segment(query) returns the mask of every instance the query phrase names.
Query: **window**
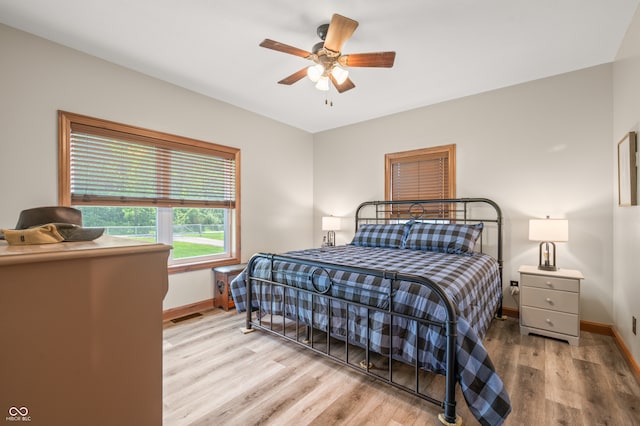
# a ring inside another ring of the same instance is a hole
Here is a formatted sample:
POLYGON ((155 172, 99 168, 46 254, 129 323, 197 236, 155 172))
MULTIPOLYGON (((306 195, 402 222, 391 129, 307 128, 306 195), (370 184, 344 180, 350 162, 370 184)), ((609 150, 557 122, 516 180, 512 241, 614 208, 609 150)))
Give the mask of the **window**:
MULTIPOLYGON (((393 201, 455 198, 455 144, 449 145, 388 154, 385 155, 385 194, 386 200, 393 201)), ((440 218, 448 216, 448 210, 446 205, 434 205, 434 212, 429 212, 431 216, 440 218)), ((406 211, 408 206, 399 207, 406 211)))
POLYGON ((239 218, 239 169, 240 151, 237 149, 60 111, 59 116, 59 204, 79 208, 83 213, 83 226, 105 227, 105 234, 165 243, 174 246, 168 263, 172 272, 208 268, 216 264, 238 262, 240 253, 239 218))

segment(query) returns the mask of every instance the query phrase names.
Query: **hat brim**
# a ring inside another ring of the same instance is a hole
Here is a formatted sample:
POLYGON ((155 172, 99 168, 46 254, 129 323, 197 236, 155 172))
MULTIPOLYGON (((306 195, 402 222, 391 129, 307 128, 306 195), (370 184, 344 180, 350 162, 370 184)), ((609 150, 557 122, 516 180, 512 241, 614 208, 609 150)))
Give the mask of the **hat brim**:
POLYGON ((84 228, 73 224, 67 223, 55 223, 56 228, 59 233, 64 239, 64 241, 91 241, 96 239, 100 237, 104 232, 104 228, 84 228))

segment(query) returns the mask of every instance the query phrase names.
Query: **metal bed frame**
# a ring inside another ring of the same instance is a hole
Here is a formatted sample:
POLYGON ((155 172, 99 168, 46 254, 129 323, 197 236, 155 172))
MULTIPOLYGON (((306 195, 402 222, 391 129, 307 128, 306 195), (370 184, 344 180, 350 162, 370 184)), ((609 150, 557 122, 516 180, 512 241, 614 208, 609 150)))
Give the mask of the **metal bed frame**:
MULTIPOLYGON (((279 255, 259 253, 253 256, 248 263, 245 280, 247 295, 246 326, 245 333, 258 329, 274 334, 367 375, 443 408, 444 412, 437 417, 445 425, 461 425, 461 419, 456 414, 455 388, 456 384, 456 354, 457 320, 455 307, 442 288, 428 278, 381 269, 369 269, 301 259, 279 255), (445 395, 442 401, 420 391, 420 368, 418 360, 418 347, 416 343, 413 386, 409 386, 394 380, 392 349, 388 355, 375 354, 369 347, 369 326, 367 330, 366 347, 355 347, 349 340, 349 333, 343 340, 331 334, 331 316, 325 333, 314 329, 314 296, 346 304, 346 323, 349 324, 349 306, 367 309, 367 321, 371 316, 371 312, 381 312, 389 316, 389 324, 393 324, 393 317, 401 317, 426 326, 444 328, 446 337, 446 358, 445 395), (388 299, 388 308, 381 308, 327 295, 332 285, 340 285, 329 280, 329 284, 324 286, 314 283, 313 274, 311 278, 313 290, 309 290, 273 281, 273 264, 276 260, 315 267, 328 277, 327 269, 365 274, 373 277, 390 280, 388 299), (414 317, 393 311, 392 294, 393 282, 398 280, 421 284, 428 287, 436 294, 446 311, 446 320, 441 322, 414 317), (252 297, 262 294, 264 284, 284 288, 292 290, 296 295, 296 312, 294 324, 283 315, 279 325, 272 316, 268 321, 252 308, 252 297), (268 259, 272 264, 270 280, 251 276, 254 264, 260 258, 268 259), (311 297, 311 324, 301 323, 298 307, 301 293, 311 297), (372 355, 387 357, 388 366, 386 376, 372 372, 372 355), (350 351, 360 352, 364 351, 364 360, 358 364, 349 361, 350 351), (258 282, 259 290, 257 295, 252 294, 251 282, 258 282), (325 341, 320 343, 315 341, 314 331, 320 338, 326 333, 325 341)), ((398 201, 374 201, 362 203, 356 210, 355 221, 356 231, 363 223, 402 223, 408 220, 427 222, 442 221, 449 223, 485 223, 485 228, 480 237, 479 251, 483 252, 484 246, 495 246, 495 257, 498 263, 501 288, 502 284, 502 214, 498 205, 491 200, 483 198, 398 201), (487 236, 487 224, 495 224, 496 235, 494 240, 487 236)), ((496 316, 502 319, 502 294, 496 316)))

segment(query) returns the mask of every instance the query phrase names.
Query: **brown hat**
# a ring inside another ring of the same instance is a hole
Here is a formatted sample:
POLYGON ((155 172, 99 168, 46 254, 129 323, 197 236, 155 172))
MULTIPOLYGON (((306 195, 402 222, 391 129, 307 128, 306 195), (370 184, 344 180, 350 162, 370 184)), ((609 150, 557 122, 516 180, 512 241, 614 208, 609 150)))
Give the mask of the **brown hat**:
POLYGON ((82 228, 82 211, 70 207, 60 206, 53 206, 51 207, 41 207, 23 210, 20 214, 15 230, 3 230, 5 237, 10 243, 21 244, 37 244, 49 242, 68 241, 91 241, 101 236, 104 232, 104 228, 82 228), (50 240, 46 242, 43 234, 47 234, 50 240), (31 231, 28 236, 25 232, 31 231), (38 228, 37 232, 33 231, 38 228), (9 236, 12 237, 10 241, 9 236))
POLYGON ((15 229, 26 229, 35 226, 51 223, 64 223, 82 226, 82 212, 79 210, 74 208, 62 206, 54 206, 50 207, 40 207, 23 210, 20 214, 15 229))

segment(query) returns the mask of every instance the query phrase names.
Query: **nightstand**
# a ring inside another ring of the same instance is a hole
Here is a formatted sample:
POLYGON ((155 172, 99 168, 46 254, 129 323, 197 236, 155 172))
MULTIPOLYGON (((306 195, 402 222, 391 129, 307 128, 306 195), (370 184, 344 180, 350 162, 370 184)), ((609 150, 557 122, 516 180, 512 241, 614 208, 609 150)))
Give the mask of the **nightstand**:
POLYGON ((561 269, 557 271, 548 271, 540 270, 535 266, 525 266, 519 267, 520 279, 520 330, 523 335, 531 333, 551 337, 568 341, 572 345, 578 345, 580 333, 580 281, 584 278, 581 272, 576 270, 561 269))
POLYGON ((214 273, 214 307, 220 307, 227 311, 230 309, 235 307, 231 294, 229 286, 232 280, 245 269, 246 264, 234 265, 217 267, 213 269, 214 273))

